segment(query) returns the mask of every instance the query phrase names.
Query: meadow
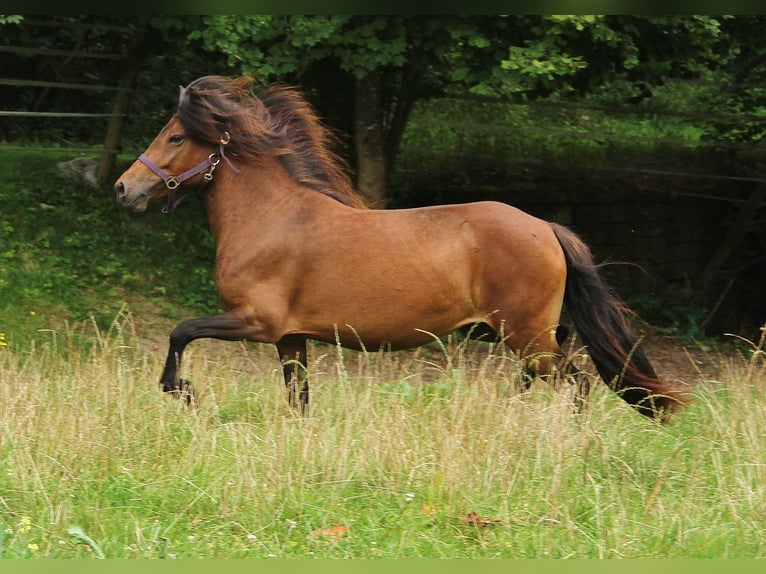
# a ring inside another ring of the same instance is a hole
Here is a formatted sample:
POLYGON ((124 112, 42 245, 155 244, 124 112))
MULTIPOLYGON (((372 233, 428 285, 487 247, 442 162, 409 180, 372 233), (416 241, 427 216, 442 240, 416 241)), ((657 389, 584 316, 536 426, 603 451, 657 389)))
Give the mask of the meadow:
POLYGON ((570 391, 537 381, 526 394, 517 392, 519 362, 500 347, 448 340, 411 353, 349 353, 324 344, 311 347, 310 368, 314 380, 311 417, 302 418, 287 407, 279 365, 269 346, 200 342, 190 346, 184 372, 195 383, 199 401, 194 408, 161 393, 156 383, 164 349, 141 329, 134 315, 125 308, 105 330, 88 320, 59 331, 42 332, 29 347, 0 347, 0 523, 0 553, 3 557, 210 558, 568 558, 753 558, 766 556, 766 388, 766 357, 762 341, 721 360, 722 380, 692 381, 696 401, 665 426, 643 419, 602 386, 598 386, 585 413, 573 413, 570 391))

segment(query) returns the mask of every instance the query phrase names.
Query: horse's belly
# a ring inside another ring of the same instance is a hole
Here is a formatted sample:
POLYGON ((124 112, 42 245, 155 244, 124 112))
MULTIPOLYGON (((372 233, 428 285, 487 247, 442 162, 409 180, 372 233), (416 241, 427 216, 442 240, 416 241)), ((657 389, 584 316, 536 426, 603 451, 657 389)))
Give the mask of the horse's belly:
POLYGON ((353 299, 332 302, 330 297, 324 306, 312 312, 298 313, 291 318, 290 332, 302 333, 317 339, 360 350, 377 350, 382 347, 394 349, 406 349, 423 345, 468 323, 481 321, 482 317, 476 317, 469 297, 454 293, 435 293, 425 296, 409 293, 388 292, 377 297, 370 293, 353 299))

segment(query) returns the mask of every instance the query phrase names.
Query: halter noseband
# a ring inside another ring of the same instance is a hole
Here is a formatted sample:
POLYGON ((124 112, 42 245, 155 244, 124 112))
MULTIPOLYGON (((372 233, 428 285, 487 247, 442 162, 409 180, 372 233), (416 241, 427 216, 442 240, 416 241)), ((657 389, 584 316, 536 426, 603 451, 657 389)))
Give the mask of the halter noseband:
POLYGON ((189 194, 175 198, 175 191, 180 185, 189 179, 203 172, 203 185, 206 185, 212 181, 214 172, 222 158, 234 173, 239 174, 238 170, 224 153, 224 149, 230 140, 229 132, 224 132, 214 152, 210 154, 206 160, 177 176, 170 175, 152 161, 149 157, 142 153, 137 159, 163 180, 168 191, 166 206, 161 211, 166 214, 172 212, 189 194))

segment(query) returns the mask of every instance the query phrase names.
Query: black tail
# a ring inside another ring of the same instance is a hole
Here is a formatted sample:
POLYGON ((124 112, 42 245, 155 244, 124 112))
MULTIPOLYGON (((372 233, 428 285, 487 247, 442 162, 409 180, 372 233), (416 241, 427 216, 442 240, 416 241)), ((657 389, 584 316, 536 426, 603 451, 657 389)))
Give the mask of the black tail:
POLYGON ((567 275, 564 301, 577 330, 604 382, 644 416, 656 418, 686 402, 683 393, 671 388, 660 380, 632 332, 628 321, 631 311, 607 284, 602 279, 588 247, 574 232, 562 226, 551 223, 552 228, 563 249, 567 266, 567 275))

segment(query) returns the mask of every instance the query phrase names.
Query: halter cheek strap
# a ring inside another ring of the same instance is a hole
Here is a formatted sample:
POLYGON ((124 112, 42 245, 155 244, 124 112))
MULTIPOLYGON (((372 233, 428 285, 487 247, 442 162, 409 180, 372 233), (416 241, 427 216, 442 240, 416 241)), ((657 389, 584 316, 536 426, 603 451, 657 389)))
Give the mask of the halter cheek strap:
POLYGON ((143 153, 137 159, 163 180, 168 191, 167 202, 162 213, 171 213, 189 194, 175 198, 175 190, 183 183, 189 179, 203 172, 204 186, 212 181, 214 172, 222 159, 235 174, 240 174, 238 170, 225 154, 224 150, 230 139, 229 133, 225 132, 214 152, 210 154, 206 160, 177 176, 170 175, 143 153))

